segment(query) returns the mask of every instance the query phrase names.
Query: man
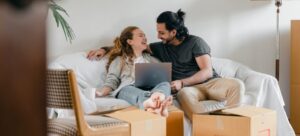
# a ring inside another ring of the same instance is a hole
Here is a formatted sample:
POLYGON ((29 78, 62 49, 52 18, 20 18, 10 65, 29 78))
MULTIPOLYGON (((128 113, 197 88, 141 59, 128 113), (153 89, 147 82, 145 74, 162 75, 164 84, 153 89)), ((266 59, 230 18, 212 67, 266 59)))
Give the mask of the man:
MULTIPOLYGON (((188 30, 184 24, 184 18, 185 13, 180 10, 176 13, 167 11, 160 14, 157 19, 157 26, 158 38, 162 40, 161 42, 153 43, 150 44, 150 49, 153 56, 164 62, 172 62, 172 80, 171 84, 172 92, 177 95, 178 100, 182 108, 190 119, 192 119, 192 113, 201 113, 222 108, 225 106, 234 106, 239 104, 244 90, 244 87, 242 82, 236 79, 220 78, 214 70, 211 63, 210 49, 206 42, 201 38, 193 35, 189 35, 188 30), (208 106, 204 100, 214 100, 219 102, 219 103, 208 106)), ((92 59, 103 56, 109 49, 107 48, 103 48, 96 51, 92 51, 88 54, 88 58, 92 59)))

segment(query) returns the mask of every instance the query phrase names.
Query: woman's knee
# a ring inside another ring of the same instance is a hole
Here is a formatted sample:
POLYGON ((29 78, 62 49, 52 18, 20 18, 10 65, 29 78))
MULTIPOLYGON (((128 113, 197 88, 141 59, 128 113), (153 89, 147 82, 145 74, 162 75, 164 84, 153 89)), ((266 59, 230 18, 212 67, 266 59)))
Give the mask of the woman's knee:
POLYGON ((156 87, 151 90, 156 91, 158 91, 163 93, 168 96, 171 94, 171 90, 170 83, 168 82, 161 82, 163 83, 159 83, 156 87))
POLYGON ((162 82, 158 84, 155 88, 159 88, 162 87, 167 88, 171 88, 170 83, 168 82, 162 82))

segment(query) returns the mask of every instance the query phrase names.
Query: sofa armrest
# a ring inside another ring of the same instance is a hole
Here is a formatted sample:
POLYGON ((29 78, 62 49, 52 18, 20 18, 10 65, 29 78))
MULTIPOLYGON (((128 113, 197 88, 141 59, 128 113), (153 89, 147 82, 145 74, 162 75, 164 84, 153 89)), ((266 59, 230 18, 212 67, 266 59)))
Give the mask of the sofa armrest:
POLYGON ((244 83, 245 87, 245 95, 241 103, 259 106, 261 106, 268 102, 271 98, 269 97, 273 96, 277 97, 277 98, 283 107, 284 103, 279 86, 277 81, 273 76, 255 71, 244 65, 236 62, 229 59, 219 58, 212 58, 212 60, 213 66, 218 74, 223 77, 228 77, 240 79, 244 83))
POLYGON ((255 71, 249 68, 241 66, 237 71, 235 77, 243 81, 244 82, 246 91, 245 92, 245 98, 243 99, 243 103, 248 104, 259 106, 262 106, 271 99, 272 99, 271 96, 276 97, 280 102, 283 107, 284 103, 280 89, 277 81, 273 76, 255 71))

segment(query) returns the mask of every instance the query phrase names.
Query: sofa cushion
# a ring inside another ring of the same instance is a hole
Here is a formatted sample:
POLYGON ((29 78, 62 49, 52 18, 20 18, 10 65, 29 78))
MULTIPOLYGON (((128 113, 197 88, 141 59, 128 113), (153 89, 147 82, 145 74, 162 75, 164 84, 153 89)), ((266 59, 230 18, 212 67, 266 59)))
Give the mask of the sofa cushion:
POLYGON ((212 64, 217 73, 222 77, 236 77, 237 70, 238 70, 240 66, 241 65, 237 63, 228 59, 218 58, 212 58, 212 64))
POLYGON ((49 64, 48 68, 63 69, 73 69, 76 75, 77 80, 80 86, 84 87, 92 87, 96 88, 102 86, 103 82, 105 78, 106 74, 105 66, 107 62, 107 58, 102 59, 99 61, 91 61, 86 58, 87 53, 85 52, 81 52, 77 53, 74 53, 61 56, 49 64))

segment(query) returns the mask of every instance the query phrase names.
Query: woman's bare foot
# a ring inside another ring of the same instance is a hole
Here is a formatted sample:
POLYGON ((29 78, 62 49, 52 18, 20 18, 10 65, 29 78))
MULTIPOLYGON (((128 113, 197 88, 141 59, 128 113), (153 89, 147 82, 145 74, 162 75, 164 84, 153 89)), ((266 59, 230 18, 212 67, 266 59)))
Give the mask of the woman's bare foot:
MULTIPOLYGON (((159 103, 159 106, 154 108, 150 107, 145 108, 146 111, 149 112, 160 115, 164 117, 167 117, 168 115, 168 111, 167 107, 171 105, 173 100, 173 97, 171 96, 167 97, 166 99, 159 103)), ((150 99, 149 97, 148 101, 150 99)))
POLYGON ((173 99, 173 98, 174 97, 170 96, 168 97, 162 102, 161 107, 160 115, 164 117, 167 117, 168 115, 168 108, 167 107, 171 105, 172 105, 173 99))
POLYGON ((172 96, 168 96, 163 102, 164 104, 165 102, 167 106, 168 106, 172 105, 173 101, 173 97, 172 96))
POLYGON ((159 107, 160 103, 161 103, 158 98, 152 99, 153 98, 149 98, 143 102, 144 109, 152 108, 159 107))
POLYGON ((143 104, 143 105, 145 109, 149 108, 153 108, 155 109, 159 107, 160 107, 161 103, 165 98, 165 95, 162 93, 158 92, 154 92, 150 97, 150 98, 144 101, 143 104))
POLYGON ((150 112, 156 114, 155 110, 152 108, 148 108, 146 109, 145 110, 145 111, 150 112))

